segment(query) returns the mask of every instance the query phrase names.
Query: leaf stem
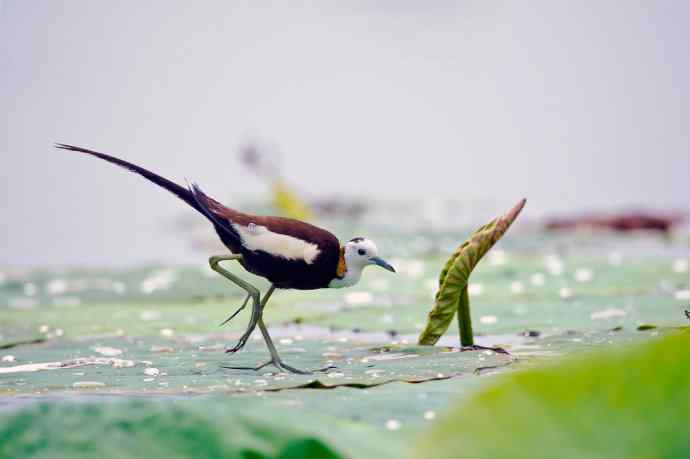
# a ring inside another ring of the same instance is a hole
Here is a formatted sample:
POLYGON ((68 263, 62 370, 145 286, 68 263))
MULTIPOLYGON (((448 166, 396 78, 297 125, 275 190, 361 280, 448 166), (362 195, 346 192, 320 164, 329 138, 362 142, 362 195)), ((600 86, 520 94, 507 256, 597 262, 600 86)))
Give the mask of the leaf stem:
POLYGON ((473 333, 471 320, 469 296, 467 284, 459 295, 458 306, 458 319, 460 342, 462 347, 470 346, 474 345, 473 333))

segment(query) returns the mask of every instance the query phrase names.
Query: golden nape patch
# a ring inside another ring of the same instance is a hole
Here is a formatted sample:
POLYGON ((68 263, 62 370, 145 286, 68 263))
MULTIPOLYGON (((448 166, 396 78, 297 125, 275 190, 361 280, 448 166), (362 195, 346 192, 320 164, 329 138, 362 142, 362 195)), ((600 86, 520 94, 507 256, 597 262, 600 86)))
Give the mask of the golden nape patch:
POLYGON ((338 278, 343 278, 345 275, 347 268, 346 269, 346 264, 344 256, 344 247, 340 247, 340 253, 337 268, 336 274, 338 278))

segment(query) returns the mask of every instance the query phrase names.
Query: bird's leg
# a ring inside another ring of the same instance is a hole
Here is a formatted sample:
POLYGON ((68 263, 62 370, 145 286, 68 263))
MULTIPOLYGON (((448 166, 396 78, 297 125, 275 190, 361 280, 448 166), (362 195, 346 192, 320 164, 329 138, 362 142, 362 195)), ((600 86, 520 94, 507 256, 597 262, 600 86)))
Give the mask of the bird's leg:
POLYGON ((240 287, 247 291, 248 295, 241 307, 222 323, 225 324, 230 320, 244 308, 249 298, 253 298, 252 313, 249 324, 245 332, 239 340, 236 346, 225 351, 234 353, 243 347, 257 325, 258 324, 271 356, 270 360, 256 367, 223 367, 230 369, 251 369, 257 371, 269 365, 273 365, 280 370, 298 374, 310 374, 310 372, 297 369, 282 362, 269 334, 266 326, 262 319, 263 311, 269 299, 275 290, 275 286, 271 285, 265 295, 261 299, 259 290, 255 287, 226 270, 219 265, 221 261, 241 260, 241 255, 232 254, 225 256, 216 256, 210 257, 209 262, 212 269, 240 287))
POLYGON ((263 318, 260 318, 258 324, 260 331, 261 331, 268 348, 271 355, 271 360, 255 368, 257 370, 271 364, 280 370, 292 373, 306 375, 312 374, 315 372, 326 372, 331 369, 336 367, 332 365, 312 371, 304 371, 285 364, 279 356, 266 327, 263 321, 263 318))
POLYGON ((282 371, 298 374, 311 374, 311 372, 298 369, 284 363, 280 357, 263 320, 263 311, 269 299, 275 290, 275 286, 272 284, 268 291, 264 295, 261 301, 260 308, 261 308, 259 317, 257 323, 262 334, 268 349, 271 356, 270 360, 256 367, 225 367, 223 368, 236 369, 249 369, 257 371, 269 365, 272 365, 282 371))
POLYGON ((235 254, 230 255, 216 256, 210 257, 209 264, 213 270, 237 285, 246 291, 248 296, 242 306, 223 323, 225 323, 231 319, 244 308, 249 298, 253 299, 252 309, 252 313, 249 324, 245 332, 240 338, 238 342, 233 348, 226 350, 226 352, 235 352, 241 349, 245 344, 256 326, 261 314, 260 293, 257 288, 226 270, 220 266, 220 262, 225 261, 237 261, 241 259, 241 255, 235 254))
POLYGON ((311 372, 297 369, 286 364, 282 361, 276 349, 268 332, 268 330, 263 321, 262 316, 259 320, 258 325, 268 349, 272 359, 263 365, 271 364, 280 370, 287 372, 298 374, 311 374, 311 372))

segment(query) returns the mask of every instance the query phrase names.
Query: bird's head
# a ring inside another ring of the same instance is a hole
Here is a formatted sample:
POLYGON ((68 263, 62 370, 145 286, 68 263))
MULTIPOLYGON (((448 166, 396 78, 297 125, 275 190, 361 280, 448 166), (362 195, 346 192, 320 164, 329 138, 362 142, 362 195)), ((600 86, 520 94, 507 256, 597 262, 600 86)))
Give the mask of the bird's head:
POLYGON ((344 256, 346 265, 348 270, 353 269, 360 270, 369 265, 376 265, 392 272, 396 270, 387 262, 378 256, 378 250, 376 245, 370 240, 361 237, 357 237, 347 242, 344 246, 344 256))
POLYGON ((395 269, 388 263, 378 256, 378 250, 375 244, 369 240, 361 237, 357 237, 347 242, 342 248, 342 254, 344 261, 343 272, 340 271, 341 265, 338 266, 338 276, 331 281, 329 285, 330 288, 340 288, 353 286, 360 280, 363 269, 367 266, 372 265, 376 265, 395 273, 395 269))

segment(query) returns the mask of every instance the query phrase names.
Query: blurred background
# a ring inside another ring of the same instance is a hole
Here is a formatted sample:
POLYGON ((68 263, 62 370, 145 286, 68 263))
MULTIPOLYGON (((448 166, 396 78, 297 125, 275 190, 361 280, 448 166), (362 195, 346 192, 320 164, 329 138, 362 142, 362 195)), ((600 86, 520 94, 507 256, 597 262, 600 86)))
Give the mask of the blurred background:
POLYGON ((52 149, 52 142, 70 143, 121 156, 181 183, 186 178, 198 181, 207 192, 230 206, 261 210, 273 194, 277 174, 305 203, 327 201, 316 215, 320 225, 339 228, 334 219, 348 221, 368 215, 337 236, 348 237, 405 224, 431 226, 453 221, 466 226, 500 213, 524 195, 530 199, 523 220, 546 226, 549 216, 644 209, 682 217, 690 204, 687 180, 690 169, 689 2, 436 1, 318 2, 237 2, 127 1, 113 2, 0 0, 0 149, 2 153, 0 265, 18 267, 200 262, 204 257, 193 249, 212 237, 211 228, 182 203, 138 177, 79 154, 52 149), (279 171, 269 178, 252 167, 250 149, 259 149, 279 171))

